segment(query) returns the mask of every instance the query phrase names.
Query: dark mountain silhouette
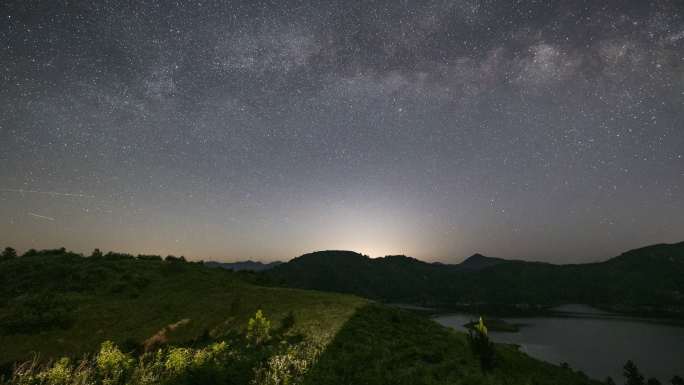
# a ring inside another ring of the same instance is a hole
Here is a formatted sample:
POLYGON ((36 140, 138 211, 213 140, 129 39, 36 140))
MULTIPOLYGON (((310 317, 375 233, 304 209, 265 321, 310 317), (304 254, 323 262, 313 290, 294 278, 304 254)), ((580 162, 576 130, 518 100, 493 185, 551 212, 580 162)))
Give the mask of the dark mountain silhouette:
POLYGON ((565 303, 584 303, 622 311, 683 313, 684 306, 684 242, 676 244, 660 244, 629 251, 604 262, 596 263, 567 265, 507 260, 482 256, 477 254, 456 265, 428 263, 407 256, 390 256, 375 259, 350 251, 323 251, 307 254, 271 269, 265 273, 280 284, 294 287, 356 294, 378 300, 438 306, 453 306, 471 304, 513 305, 519 307, 534 305, 548 306, 565 303))
POLYGON ((258 272, 268 270, 273 268, 284 262, 276 261, 268 263, 263 263, 258 261, 246 260, 248 261, 226 262, 220 262, 212 261, 204 262, 205 266, 213 268, 222 268, 227 270, 238 271, 251 271, 258 272))
POLYGON ((480 270, 489 267, 497 265, 501 263, 506 262, 506 260, 498 258, 487 257, 480 254, 475 254, 458 264, 462 269, 471 270, 480 270))

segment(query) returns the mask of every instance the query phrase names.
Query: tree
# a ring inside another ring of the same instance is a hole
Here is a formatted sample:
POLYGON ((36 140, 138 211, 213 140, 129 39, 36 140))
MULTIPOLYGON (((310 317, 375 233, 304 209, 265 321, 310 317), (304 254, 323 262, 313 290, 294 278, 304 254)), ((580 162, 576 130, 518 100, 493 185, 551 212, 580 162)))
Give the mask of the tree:
POLYGON ((607 385, 616 385, 615 381, 610 376, 606 378, 604 382, 607 385))
POLYGON ((247 339, 251 342, 257 347, 270 339, 270 330, 271 324, 269 320, 264 316, 261 310, 257 310, 255 317, 250 319, 248 323, 247 334, 247 339))
POLYGON ((644 385, 644 377, 639 371, 636 365, 630 360, 628 360, 625 365, 623 369, 623 374, 626 380, 626 385, 644 385))
POLYGON ((677 375, 675 375, 670 381, 672 385, 684 385, 684 379, 681 377, 677 375))
POLYGON ((469 340, 471 347, 475 354, 477 354, 480 360, 481 368, 484 371, 488 371, 494 368, 495 362, 495 351, 493 343, 489 339, 488 334, 488 330, 481 316, 479 322, 469 329, 469 340))
POLYGON ((0 261, 4 260, 8 260, 16 258, 17 256, 16 250, 11 247, 6 247, 2 253, 0 255, 0 261))
POLYGON ((648 385, 661 385, 660 381, 655 378, 651 377, 653 378, 649 378, 646 383, 648 385))
POLYGON ((91 258, 101 258, 103 257, 103 253, 101 252, 99 248, 95 248, 92 253, 91 256, 91 258))

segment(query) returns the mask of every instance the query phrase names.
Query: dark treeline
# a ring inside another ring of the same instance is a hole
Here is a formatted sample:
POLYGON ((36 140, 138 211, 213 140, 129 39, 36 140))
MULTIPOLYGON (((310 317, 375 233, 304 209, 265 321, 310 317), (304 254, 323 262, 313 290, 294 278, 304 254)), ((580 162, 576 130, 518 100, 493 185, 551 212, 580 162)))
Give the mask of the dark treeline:
MULTIPOLYGON (((119 259, 128 259, 153 260, 160 261, 164 260, 168 262, 187 262, 184 256, 177 257, 172 255, 169 255, 164 258, 159 255, 150 255, 140 254, 136 255, 110 251, 105 254, 99 249, 95 248, 89 257, 94 258, 119 259)), ((61 256, 86 257, 85 254, 68 251, 63 247, 55 249, 48 249, 40 250, 30 249, 20 256, 22 257, 45 256, 61 256)), ((10 247, 6 247, 0 255, 0 261, 7 260, 20 257, 14 248, 10 247)), ((203 261, 199 261, 198 263, 203 263, 203 261)))

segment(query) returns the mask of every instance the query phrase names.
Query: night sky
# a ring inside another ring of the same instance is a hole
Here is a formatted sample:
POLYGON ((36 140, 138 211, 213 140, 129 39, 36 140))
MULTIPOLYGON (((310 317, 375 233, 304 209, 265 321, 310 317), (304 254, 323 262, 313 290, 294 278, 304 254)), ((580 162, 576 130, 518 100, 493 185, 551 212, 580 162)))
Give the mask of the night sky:
POLYGON ((192 259, 288 259, 318 249, 349 249, 372 255, 404 254, 432 261, 456 262, 473 253, 563 263, 601 260, 638 246, 684 240, 684 4, 680 1, 498 1, 484 0, 430 1, 124 1, 18 1, 0 4, 0 245, 19 249, 64 247, 88 254, 94 247, 125 252, 184 255, 192 259))

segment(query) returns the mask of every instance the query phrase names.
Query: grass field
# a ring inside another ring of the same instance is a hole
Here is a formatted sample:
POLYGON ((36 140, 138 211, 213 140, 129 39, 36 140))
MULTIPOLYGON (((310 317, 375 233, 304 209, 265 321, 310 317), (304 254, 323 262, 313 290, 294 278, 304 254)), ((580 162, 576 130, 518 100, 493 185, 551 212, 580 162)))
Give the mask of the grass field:
POLYGON ((0 279, 3 283, 0 311, 0 324, 33 322, 37 324, 34 329, 12 333, 0 331, 1 364, 6 366, 15 361, 30 359, 37 354, 46 359, 66 355, 76 357, 96 350, 102 341, 110 340, 126 348, 140 344, 166 326, 184 319, 191 321, 170 334, 168 344, 188 345, 207 334, 217 336, 230 331, 242 331, 250 317, 260 308, 275 323, 274 327, 290 313, 294 314, 296 331, 312 338, 326 340, 332 337, 358 307, 368 302, 357 297, 293 289, 262 287, 245 283, 236 274, 220 269, 209 269, 198 264, 174 262, 149 261, 134 259, 105 259, 93 260, 76 256, 61 255, 27 257, 0 264, 0 279), (35 322, 33 313, 57 311, 65 319, 62 326, 35 322), (37 310, 35 302, 47 302, 37 310))

